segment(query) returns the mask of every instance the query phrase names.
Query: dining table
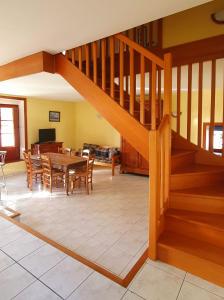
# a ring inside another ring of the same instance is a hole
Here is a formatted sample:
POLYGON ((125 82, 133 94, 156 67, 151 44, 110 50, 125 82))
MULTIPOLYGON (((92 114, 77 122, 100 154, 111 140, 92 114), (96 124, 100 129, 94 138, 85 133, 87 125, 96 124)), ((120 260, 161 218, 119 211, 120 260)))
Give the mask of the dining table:
MULTIPOLYGON (((81 167, 85 165, 87 161, 87 158, 78 156, 70 156, 66 154, 49 152, 45 153, 41 153, 47 156, 50 158, 53 169, 54 168, 62 170, 65 174, 65 182, 66 194, 69 195, 69 174, 70 170, 74 170, 81 167)), ((41 155, 39 154, 34 154, 32 155, 31 156, 31 160, 39 164, 41 163, 41 155)))

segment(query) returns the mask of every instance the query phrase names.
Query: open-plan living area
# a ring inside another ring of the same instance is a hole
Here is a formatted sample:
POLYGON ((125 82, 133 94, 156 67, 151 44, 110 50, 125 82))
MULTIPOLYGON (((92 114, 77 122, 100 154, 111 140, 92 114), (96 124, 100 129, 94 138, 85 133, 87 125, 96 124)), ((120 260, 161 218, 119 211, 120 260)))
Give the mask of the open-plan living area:
POLYGON ((2 39, 0 57, 0 300, 39 300, 60 299, 103 300, 224 300, 224 90, 224 0, 173 0, 71 1, 46 0, 14 2, 10 1, 0 3, 1 12, 0 29, 2 39))

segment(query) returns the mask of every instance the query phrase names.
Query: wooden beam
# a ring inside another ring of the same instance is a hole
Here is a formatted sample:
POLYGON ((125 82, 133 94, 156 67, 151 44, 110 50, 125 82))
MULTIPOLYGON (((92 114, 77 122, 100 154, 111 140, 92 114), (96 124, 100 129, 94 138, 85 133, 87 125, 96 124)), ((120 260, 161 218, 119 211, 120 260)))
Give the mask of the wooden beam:
POLYGON ((164 53, 172 53, 173 61, 173 66, 189 64, 190 63, 194 63, 206 61, 214 59, 223 58, 224 48, 224 34, 217 36, 204 39, 192 42, 179 45, 172 47, 167 48, 163 49, 164 53))
POLYGON ((14 61, 4 65, 0 66, 0 81, 2 81, 10 79, 19 77, 33 74, 43 72, 55 73, 54 56, 46 52, 40 52, 14 61))

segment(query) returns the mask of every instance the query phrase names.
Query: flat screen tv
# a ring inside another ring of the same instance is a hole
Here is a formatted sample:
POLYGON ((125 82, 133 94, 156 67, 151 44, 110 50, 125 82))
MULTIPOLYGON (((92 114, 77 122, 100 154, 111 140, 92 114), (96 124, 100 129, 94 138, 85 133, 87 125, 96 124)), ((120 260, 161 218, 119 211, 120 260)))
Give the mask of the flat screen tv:
POLYGON ((39 129, 39 143, 54 142, 55 142, 56 138, 56 132, 55 128, 52 128, 48 129, 39 129))

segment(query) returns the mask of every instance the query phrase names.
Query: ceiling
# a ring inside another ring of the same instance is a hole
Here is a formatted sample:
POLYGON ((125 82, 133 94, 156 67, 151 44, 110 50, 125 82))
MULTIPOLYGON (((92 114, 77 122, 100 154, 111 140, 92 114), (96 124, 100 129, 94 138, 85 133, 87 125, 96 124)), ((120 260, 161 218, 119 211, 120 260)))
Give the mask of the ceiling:
MULTIPOLYGON (((208 0, 124 0, 65 0, 61 1, 57 0, 40 0, 36 1, 24 0, 16 1, 14 0, 0 1, 0 9, 1 13, 0 24, 0 38, 1 42, 0 57, 0 65, 4 64, 19 58, 41 51, 46 51, 53 54, 110 35, 183 10, 208 2, 208 0)), ((27 91, 21 87, 29 82, 28 92, 37 97, 58 98, 59 86, 62 90, 61 94, 64 98, 77 97, 81 97, 74 92, 73 95, 68 86, 62 79, 52 79, 50 74, 47 82, 45 81, 47 74, 43 74, 20 78, 14 81, 13 94, 17 94, 24 92, 27 97, 27 91)), ((4 93, 11 93, 8 90, 4 93)))
POLYGON ((47 99, 52 100, 75 101, 79 101, 83 99, 83 97, 69 84, 58 74, 54 74, 43 72, 40 73, 8 80, 0 82, 0 94, 15 95, 36 98, 47 99))

